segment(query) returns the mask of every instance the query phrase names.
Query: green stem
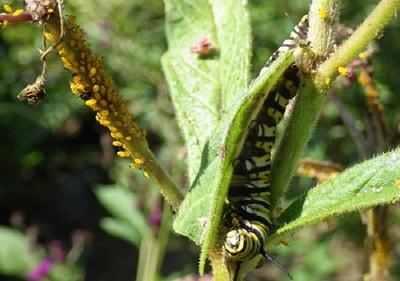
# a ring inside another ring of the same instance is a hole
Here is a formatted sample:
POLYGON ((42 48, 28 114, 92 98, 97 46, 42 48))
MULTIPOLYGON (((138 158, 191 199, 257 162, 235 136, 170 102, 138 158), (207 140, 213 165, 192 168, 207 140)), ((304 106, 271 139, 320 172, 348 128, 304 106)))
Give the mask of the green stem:
POLYGON ((400 6, 400 0, 382 0, 375 8, 359 27, 350 37, 347 41, 343 43, 331 57, 321 65, 317 71, 315 82, 318 88, 327 88, 326 82, 328 78, 331 82, 338 74, 338 67, 345 66, 359 54, 364 51, 369 43, 378 36, 383 28, 396 13, 400 6))
POLYGON ((139 281, 143 281, 144 279, 144 273, 146 266, 146 257, 148 254, 147 246, 148 244, 148 238, 144 237, 143 237, 141 242, 140 245, 139 252, 139 256, 137 265, 137 269, 136 278, 135 280, 139 281))
MULTIPOLYGON (((149 148, 145 140, 137 134, 131 134, 132 129, 138 126, 131 120, 130 124, 123 119, 124 115, 129 115, 125 106, 122 111, 113 113, 112 108, 106 108, 110 113, 107 121, 112 127, 119 128, 120 132, 123 136, 129 136, 130 140, 124 137, 120 140, 130 153, 134 161, 139 158, 145 161, 140 167, 146 172, 145 174, 158 185, 162 194, 174 210, 178 210, 180 205, 184 198, 183 193, 175 184, 165 169, 163 168, 149 148), (119 123, 125 124, 122 127, 115 125, 119 123)), ((81 53, 85 53, 87 57, 96 58, 82 37, 78 45, 76 42, 76 33, 80 26, 75 25, 64 29, 65 35, 62 40, 58 49, 62 49, 68 56, 72 63, 79 65, 81 53), (75 42, 75 47, 72 47, 71 41, 75 42), (77 46, 84 46, 79 48, 77 46)), ((60 20, 57 14, 54 13, 43 23, 46 33, 52 35, 54 42, 57 42, 60 38, 61 31, 60 20)), ((103 80, 112 80, 110 76, 103 69, 101 64, 98 71, 104 72, 102 76, 103 80)), ((91 81, 87 73, 80 75, 83 81, 91 81)), ((123 100, 118 94, 116 89, 113 84, 109 90, 115 90, 115 94, 118 100, 123 100)), ((133 131, 139 131, 137 128, 133 131)), ((74 71, 73 74, 77 75, 74 71)))
MULTIPOLYGON (((223 281, 231 281, 233 280, 233 276, 229 271, 229 266, 222 252, 217 250, 215 251, 211 250, 209 254, 209 258, 212 266, 214 280, 223 281)), ((215 247, 218 249, 222 249, 222 245, 218 245, 221 247, 215 247)))
MULTIPOLYGON (((340 46, 334 54, 317 69, 315 77, 305 81, 305 85, 297 96, 293 112, 289 118, 288 123, 274 158, 272 167, 271 192, 272 208, 276 205, 277 201, 282 195, 293 175, 303 151, 310 136, 318 115, 320 109, 325 99, 327 89, 330 81, 338 75, 338 67, 346 65, 367 47, 368 43, 372 41, 395 14, 400 5, 400 0, 382 0, 361 25, 344 44, 340 46)), ((324 42, 333 42, 330 31, 325 34, 319 32, 325 29, 323 25, 332 25, 336 20, 332 18, 328 21, 321 17, 320 9, 325 8, 328 16, 337 16, 337 2, 328 0, 314 0, 312 6, 312 12, 310 15, 311 29, 310 27, 309 37, 324 42), (319 23, 323 27, 314 27, 319 23)), ((325 43, 321 44, 311 42, 311 47, 314 47, 318 55, 324 54, 324 50, 329 50, 329 47, 325 43)))
MULTIPOLYGON (((305 86, 301 88, 296 100, 292 114, 289 117, 287 125, 280 143, 278 144, 276 153, 273 159, 271 174, 273 175, 271 179, 271 203, 273 208, 286 189, 288 184, 294 173, 298 163, 316 122, 319 111, 325 99, 326 93, 318 90, 310 79, 306 79, 305 86)), ((310 12, 310 27, 309 34, 310 46, 316 54, 317 58, 322 56, 330 50, 333 41, 332 28, 338 14, 338 1, 334 0, 315 0, 312 4, 310 12), (319 16, 322 9, 330 19, 319 16)))
POLYGON ((155 264, 155 269, 158 276, 160 271, 164 258, 167 246, 168 243, 171 225, 171 213, 169 205, 165 204, 164 205, 162 216, 162 220, 158 233, 158 251, 157 256, 158 258, 155 264))
POLYGON ((134 138, 132 141, 126 142, 127 147, 132 150, 136 152, 143 157, 146 161, 142 166, 143 170, 147 172, 150 178, 156 183, 165 199, 172 207, 176 211, 178 210, 180 205, 183 200, 184 196, 182 191, 177 187, 172 179, 165 169, 163 168, 149 148, 148 146, 145 146, 139 142, 134 142, 134 138))
POLYGON ((164 208, 162 214, 162 220, 156 236, 152 231, 151 234, 146 237, 143 237, 140 247, 140 251, 138 265, 136 280, 141 281, 155 281, 159 279, 159 274, 161 266, 163 261, 168 240, 170 231, 170 206, 164 203, 164 208))
POLYGON ((308 80, 306 85, 298 94, 292 114, 290 116, 281 141, 277 149, 273 162, 271 174, 274 176, 271 179, 271 202, 273 208, 275 206, 278 200, 282 195, 286 188, 296 169, 298 163, 316 122, 320 109, 325 100, 325 95, 320 93, 314 86, 312 82, 308 80))
POLYGON ((313 1, 310 10, 309 15, 310 19, 309 24, 309 30, 308 39, 310 43, 310 47, 312 51, 317 58, 321 58, 325 57, 331 51, 333 43, 335 39, 333 27, 337 20, 337 16, 339 12, 339 0, 319 0, 317 1, 313 1))

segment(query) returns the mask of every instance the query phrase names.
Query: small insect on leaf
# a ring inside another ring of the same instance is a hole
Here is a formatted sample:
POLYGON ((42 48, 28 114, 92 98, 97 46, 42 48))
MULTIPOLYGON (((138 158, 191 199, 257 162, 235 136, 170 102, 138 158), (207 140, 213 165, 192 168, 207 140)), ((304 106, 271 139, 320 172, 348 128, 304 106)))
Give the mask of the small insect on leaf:
POLYGON ((212 54, 214 51, 215 50, 211 41, 209 37, 200 37, 191 47, 191 52, 194 53, 204 56, 212 54))

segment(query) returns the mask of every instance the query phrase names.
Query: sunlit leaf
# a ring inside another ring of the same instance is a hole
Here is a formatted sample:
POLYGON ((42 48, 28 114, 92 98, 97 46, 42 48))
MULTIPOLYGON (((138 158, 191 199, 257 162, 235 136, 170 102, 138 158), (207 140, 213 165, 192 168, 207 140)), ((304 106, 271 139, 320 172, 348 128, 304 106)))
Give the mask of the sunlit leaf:
POLYGON ((308 225, 323 221, 332 217, 384 204, 395 204, 400 198, 400 148, 357 165, 346 170, 335 178, 327 182, 321 184, 307 192, 304 196, 293 203, 278 219, 282 225, 271 238, 270 241, 275 241, 282 235, 295 231, 308 225))
POLYGON ((224 0, 213 1, 201 0, 196 1, 178 0, 165 0, 167 22, 166 23, 168 45, 168 51, 163 58, 163 66, 169 85, 179 124, 185 138, 189 161, 188 167, 190 183, 194 182, 201 167, 201 163, 204 147, 214 133, 219 121, 227 114, 233 102, 245 92, 249 78, 249 73, 251 44, 249 19, 246 8, 246 1, 224 0), (213 51, 207 55, 202 55, 194 50, 203 40, 208 40, 213 51))

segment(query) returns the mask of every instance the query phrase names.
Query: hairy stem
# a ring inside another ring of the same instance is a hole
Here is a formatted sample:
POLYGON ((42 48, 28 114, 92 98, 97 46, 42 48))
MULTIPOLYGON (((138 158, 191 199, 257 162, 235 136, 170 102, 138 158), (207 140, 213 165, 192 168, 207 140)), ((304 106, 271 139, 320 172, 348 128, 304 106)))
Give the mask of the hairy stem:
MULTIPOLYGON (((400 4, 400 0, 382 0, 361 25, 344 44, 340 46, 330 58, 318 67, 315 76, 310 79, 306 79, 304 87, 300 91, 296 99, 295 105, 292 113, 289 117, 288 124, 284 132, 281 143, 279 145, 275 156, 273 160, 271 186, 271 202, 273 208, 284 191, 293 175, 303 151, 310 136, 320 109, 325 100, 326 90, 331 82, 338 74, 338 67, 346 65, 367 47, 368 43, 379 35, 379 33, 388 22, 395 14, 400 4)), ((318 42, 327 42, 322 44, 310 42, 311 47, 317 52, 317 58, 322 55, 326 54, 326 50, 330 50, 329 45, 333 43, 331 32, 320 33, 321 30, 330 30, 336 19, 332 18, 326 21, 325 12, 328 17, 337 17, 338 13, 338 1, 314 0, 312 6, 312 12, 310 16, 311 27, 309 33, 309 38, 318 42), (318 24, 323 27, 317 27, 318 24), (320 11, 324 11, 323 15, 320 11)))
POLYGON ((318 68, 316 77, 315 78, 315 83, 318 88, 322 88, 327 87, 327 79, 332 81, 338 74, 338 68, 345 66, 361 52, 366 49, 367 45, 378 36, 384 27, 396 13, 400 6, 400 0, 382 0, 358 28, 336 51, 333 55, 318 68))
MULTIPOLYGON (((134 122, 128 111, 126 103, 119 95, 116 88, 113 84, 112 78, 105 72, 100 58, 92 53, 89 46, 84 39, 84 31, 76 24, 72 18, 68 18, 65 23, 64 36, 62 41, 57 49, 65 68, 72 73, 71 89, 74 94, 79 96, 84 99, 86 105, 96 112, 96 120, 102 125, 109 129, 112 137, 114 138, 113 145, 117 146, 119 150, 117 154, 121 157, 131 158, 133 162, 130 167, 143 170, 145 175, 154 181, 159 187, 161 192, 169 204, 177 211, 183 199, 183 193, 174 183, 170 176, 160 164, 149 148, 146 139, 145 132, 139 129, 138 125, 134 122)), ((48 20, 44 22, 45 34, 46 39, 54 44, 59 40, 61 32, 60 21, 57 15, 54 13, 50 15, 48 20)))
POLYGON ((317 58, 324 58, 329 53, 332 48, 335 37, 333 27, 336 22, 338 17, 339 5, 339 0, 319 0, 317 1, 313 1, 310 10, 310 19, 308 39, 310 43, 310 47, 312 51, 317 58))
MULTIPOLYGON (((215 250, 217 251, 211 250, 209 253, 209 258, 211 262, 213 271, 213 276, 214 280, 228 281, 232 281, 233 279, 233 273, 229 273, 229 266, 226 261, 223 254, 222 256, 220 252, 221 251, 215 250)), ((216 249, 222 249, 222 245, 218 245, 221 247, 216 247, 216 249)))
MULTIPOLYGON (((318 115, 320 109, 325 99, 326 93, 317 89, 309 78, 300 90, 296 99, 293 111, 290 116, 281 141, 278 145, 276 153, 273 159, 271 175, 273 175, 271 179, 271 204, 273 208, 286 189, 286 188, 295 171, 303 151, 310 136, 318 115)), ((330 0, 314 0, 312 6, 310 17, 310 30, 308 35, 310 39, 317 42, 310 42, 311 46, 317 54, 317 58, 322 56, 330 50, 333 41, 332 34, 332 25, 336 20, 338 5, 338 1, 330 0), (321 9, 326 12, 331 19, 321 18, 320 13, 321 9)))

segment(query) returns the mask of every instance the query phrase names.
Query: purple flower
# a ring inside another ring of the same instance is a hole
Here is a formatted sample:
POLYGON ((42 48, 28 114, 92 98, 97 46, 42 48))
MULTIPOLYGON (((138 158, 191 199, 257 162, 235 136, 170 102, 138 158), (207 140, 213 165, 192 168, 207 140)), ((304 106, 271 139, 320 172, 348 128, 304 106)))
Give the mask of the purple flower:
POLYGON ((44 279, 47 276, 51 269, 52 265, 52 263, 50 259, 46 257, 34 268, 30 271, 29 272, 27 278, 28 281, 40 281, 44 279))

